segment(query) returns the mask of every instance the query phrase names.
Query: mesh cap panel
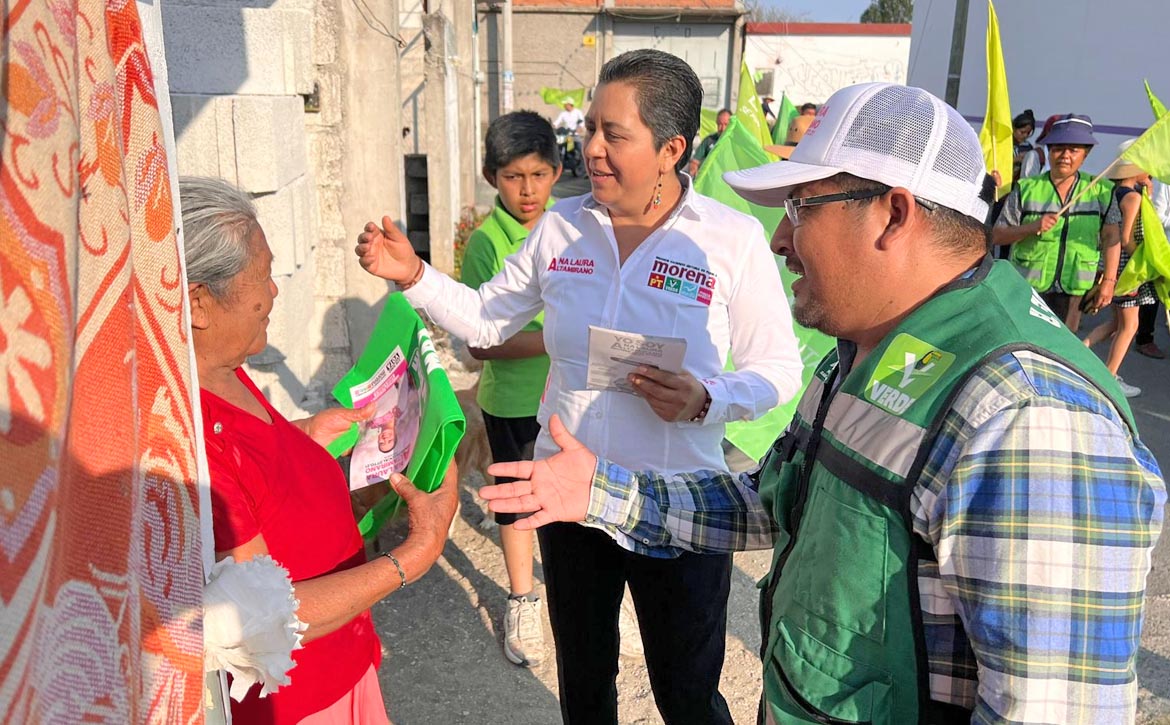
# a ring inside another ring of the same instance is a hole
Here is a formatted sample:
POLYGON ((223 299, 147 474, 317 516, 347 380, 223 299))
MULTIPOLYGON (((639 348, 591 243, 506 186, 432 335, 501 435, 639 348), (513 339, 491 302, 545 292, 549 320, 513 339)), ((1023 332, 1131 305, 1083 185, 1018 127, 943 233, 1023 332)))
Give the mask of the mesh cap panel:
POLYGON ((927 96, 914 96, 901 92, 900 88, 890 87, 880 91, 862 105, 853 121, 842 142, 842 147, 900 159, 916 166, 921 163, 933 130, 935 111, 927 96))
POLYGON ((984 174, 984 166, 983 159, 977 148, 973 148, 962 133, 967 125, 957 126, 954 118, 948 114, 946 118, 944 137, 932 168, 936 172, 967 182, 981 182, 984 174))

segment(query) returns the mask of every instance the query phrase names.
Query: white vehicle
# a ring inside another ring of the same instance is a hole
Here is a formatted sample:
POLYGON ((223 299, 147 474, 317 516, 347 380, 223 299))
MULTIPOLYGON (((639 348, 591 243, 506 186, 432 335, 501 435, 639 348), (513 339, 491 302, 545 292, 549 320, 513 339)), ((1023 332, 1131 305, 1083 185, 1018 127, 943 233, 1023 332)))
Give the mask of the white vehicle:
MULTIPOLYGON (((1147 0, 1000 0, 996 4, 1013 116, 1030 107, 1037 118, 1037 135, 1048 115, 1070 113, 1088 114, 1092 119, 1100 146, 1086 161, 1085 171, 1097 173, 1116 157, 1118 143, 1141 133, 1154 121, 1142 81, 1148 79, 1155 95, 1170 104, 1170 66, 1164 46, 1170 22, 1170 2, 1147 0)), ((907 84, 926 89, 952 104, 979 130, 985 113, 987 89, 986 52, 987 0, 916 0, 914 11, 907 84)))

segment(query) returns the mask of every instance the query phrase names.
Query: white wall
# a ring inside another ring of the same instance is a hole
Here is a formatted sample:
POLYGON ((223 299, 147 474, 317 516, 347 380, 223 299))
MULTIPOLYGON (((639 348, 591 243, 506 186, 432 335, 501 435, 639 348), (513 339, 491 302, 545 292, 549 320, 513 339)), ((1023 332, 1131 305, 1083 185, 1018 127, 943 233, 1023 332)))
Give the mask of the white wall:
MULTIPOLYGON (((1040 123, 1050 114, 1087 113, 1098 128, 1101 147, 1086 162, 1085 170, 1098 171, 1114 158, 1117 144, 1146 128, 1154 120, 1141 83, 1145 77, 1162 100, 1170 102, 1170 64, 1163 62, 1160 50, 1170 23, 1170 3, 1147 0, 1114 0, 1104 4, 1087 0, 1019 0, 996 4, 1013 114, 1031 107, 1040 123)), ((924 88, 944 98, 956 0, 936 0, 915 4, 908 84, 924 88)), ((986 0, 970 0, 958 105, 959 111, 978 128, 985 113, 987 91, 985 45, 987 10, 986 0)))
POLYGON ((836 90, 857 83, 878 81, 906 83, 910 38, 906 36, 825 35, 761 35, 751 34, 746 36, 744 58, 749 68, 756 72, 773 70, 772 96, 779 99, 784 92, 795 105, 807 102, 822 103, 836 90))

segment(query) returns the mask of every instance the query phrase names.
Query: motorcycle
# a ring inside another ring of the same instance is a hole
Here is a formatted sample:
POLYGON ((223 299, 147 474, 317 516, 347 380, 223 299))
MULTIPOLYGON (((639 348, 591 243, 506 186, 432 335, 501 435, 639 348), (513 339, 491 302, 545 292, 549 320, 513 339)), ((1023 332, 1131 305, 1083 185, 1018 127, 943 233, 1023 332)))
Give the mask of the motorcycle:
POLYGON ((555 131, 560 158, 563 169, 570 171, 574 177, 582 176, 585 172, 583 155, 578 137, 567 128, 557 128, 555 131))

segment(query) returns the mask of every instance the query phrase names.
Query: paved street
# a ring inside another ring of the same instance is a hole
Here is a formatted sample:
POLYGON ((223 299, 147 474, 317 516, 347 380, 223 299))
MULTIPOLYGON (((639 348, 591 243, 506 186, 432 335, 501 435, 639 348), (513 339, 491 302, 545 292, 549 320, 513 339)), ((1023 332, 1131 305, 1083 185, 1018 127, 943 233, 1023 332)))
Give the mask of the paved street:
MULTIPOLYGON (((1147 593, 1146 616, 1138 665, 1139 681, 1142 687, 1139 703, 1139 722, 1156 723, 1170 723, 1170 537, 1164 533, 1155 552, 1147 593)), ((1170 470, 1170 360, 1153 360, 1131 351, 1123 363, 1120 372, 1126 381, 1142 388, 1142 395, 1131 400, 1142 438, 1153 452, 1165 471, 1170 470)), ((1156 341, 1164 350, 1170 351, 1170 340, 1164 314, 1158 319, 1156 341)), ((1105 319, 1104 314, 1084 324, 1082 332, 1087 332, 1097 322, 1105 319)), ((1103 357, 1107 352, 1107 345, 1102 345, 1095 350, 1103 357)))

